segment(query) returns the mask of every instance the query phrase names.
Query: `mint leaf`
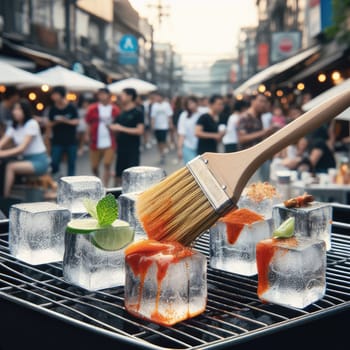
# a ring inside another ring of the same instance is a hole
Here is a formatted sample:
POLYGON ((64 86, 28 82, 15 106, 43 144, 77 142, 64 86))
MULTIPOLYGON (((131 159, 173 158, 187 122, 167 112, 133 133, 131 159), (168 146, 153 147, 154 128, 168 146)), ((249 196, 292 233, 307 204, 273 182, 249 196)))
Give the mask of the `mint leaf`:
POLYGON ((111 194, 109 194, 103 198, 98 202, 96 207, 97 215, 97 219, 100 226, 107 226, 112 224, 118 217, 118 210, 117 203, 115 197, 111 194))
POLYGON ((83 200, 83 204, 85 208, 92 218, 98 220, 97 212, 96 208, 97 204, 97 201, 94 201, 89 198, 84 198, 83 200))

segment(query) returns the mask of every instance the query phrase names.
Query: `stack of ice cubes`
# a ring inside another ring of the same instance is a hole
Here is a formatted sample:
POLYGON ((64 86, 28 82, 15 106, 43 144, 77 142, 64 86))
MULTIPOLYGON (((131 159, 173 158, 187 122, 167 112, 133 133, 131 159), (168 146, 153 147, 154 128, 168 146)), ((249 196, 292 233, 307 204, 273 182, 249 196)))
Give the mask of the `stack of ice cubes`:
POLYGON ((71 214, 69 210, 53 203, 47 202, 36 202, 38 203, 19 204, 11 206, 9 217, 9 246, 11 254, 18 259, 33 265, 62 261, 64 252, 64 236, 66 227, 71 218, 71 214))
POLYGON ((139 193, 145 190, 164 179, 166 175, 165 171, 163 169, 154 167, 141 166, 139 167, 134 167, 124 170, 122 177, 122 195, 118 197, 119 211, 119 218, 129 223, 131 227, 135 229, 135 240, 144 239, 146 238, 146 234, 136 216, 135 210, 135 206, 139 193))
POLYGON ((326 287, 326 253, 325 242, 320 240, 313 240, 301 237, 294 237, 287 239, 269 239, 258 243, 257 248, 257 261, 259 274, 258 291, 258 297, 264 301, 299 308, 304 308, 320 299, 324 296, 326 287))
POLYGON ((98 177, 92 176, 72 176, 70 177, 62 177, 59 182, 58 188, 57 199, 58 204, 65 207, 69 209, 74 217, 78 217, 87 212, 82 201, 86 198, 97 201, 101 199, 105 194, 105 189, 101 181, 98 177))
POLYGON ((332 214, 332 207, 329 203, 312 202, 307 206, 299 208, 286 208, 284 204, 276 205, 273 209, 273 216, 274 224, 276 228, 280 226, 280 224, 290 217, 295 217, 295 235, 298 237, 304 237, 316 240, 325 240, 327 251, 331 249, 331 236, 332 214))

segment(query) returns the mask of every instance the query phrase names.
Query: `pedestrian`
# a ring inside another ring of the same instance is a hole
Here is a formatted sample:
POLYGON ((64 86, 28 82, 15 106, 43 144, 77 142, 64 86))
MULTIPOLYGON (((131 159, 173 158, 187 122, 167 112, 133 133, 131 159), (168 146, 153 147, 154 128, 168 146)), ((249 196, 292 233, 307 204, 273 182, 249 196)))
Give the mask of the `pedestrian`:
POLYGON ((204 96, 205 97, 201 97, 199 100, 198 112, 202 115, 203 114, 208 113, 209 109, 209 101, 208 97, 204 96))
POLYGON ((177 130, 178 132, 178 158, 186 164, 197 156, 198 139, 195 134, 196 125, 200 115, 198 111, 198 100, 195 96, 191 96, 186 99, 185 105, 185 111, 182 112, 179 117, 177 130))
POLYGON ((49 160, 41 133, 40 126, 33 116, 31 107, 27 101, 16 102, 12 110, 12 125, 8 126, 5 134, 0 141, 0 160, 6 158, 22 156, 22 160, 17 160, 9 161, 6 166, 4 187, 3 194, 5 198, 9 197, 16 175, 44 175, 48 170, 49 164, 49 160), (8 149, 3 149, 11 140, 15 146, 8 149))
POLYGON ((121 177, 124 170, 128 168, 140 165, 140 155, 141 137, 144 132, 144 116, 142 112, 138 107, 136 103, 137 97, 137 93, 135 89, 131 88, 125 88, 120 96, 120 100, 122 105, 122 112, 118 118, 116 119, 114 124, 110 125, 111 130, 116 133, 117 143, 118 144, 117 151, 116 172, 115 186, 121 186, 121 177))
POLYGON ((224 106, 223 110, 220 114, 220 124, 222 124, 227 125, 229 117, 232 115, 235 101, 234 97, 232 93, 227 93, 225 97, 224 98, 224 106))
POLYGON ((159 92, 155 92, 155 103, 152 104, 151 113, 152 123, 152 127, 154 131, 158 146, 160 157, 160 165, 165 165, 165 156, 167 141, 168 130, 172 128, 172 119, 173 111, 169 102, 165 99, 163 94, 159 92))
POLYGON ((109 127, 119 115, 120 111, 118 107, 111 103, 111 92, 106 88, 102 88, 98 90, 97 95, 98 102, 93 104, 88 108, 85 119, 87 124, 87 133, 90 144, 90 160, 92 172, 95 176, 99 177, 99 169, 101 162, 103 162, 104 168, 103 178, 102 179, 105 187, 108 187, 111 174, 111 167, 114 159, 116 146, 115 138, 113 136, 109 127))
POLYGON ((63 154, 66 154, 68 163, 67 170, 67 176, 75 176, 75 171, 77 152, 77 135, 76 131, 79 123, 78 113, 76 107, 67 101, 66 96, 66 88, 62 86, 57 86, 52 89, 51 98, 53 102, 53 106, 50 108, 49 115, 49 121, 47 130, 48 134, 52 136, 51 143, 52 174, 57 175, 60 170, 60 165, 62 160, 63 154))
POLYGON ((272 121, 271 119, 272 124, 274 124, 280 127, 284 127, 287 123, 287 121, 286 117, 283 112, 282 108, 279 106, 275 106, 272 111, 272 121))
POLYGON ((87 131, 87 127, 85 119, 88 108, 90 104, 90 102, 86 99, 82 97, 80 98, 78 105, 79 109, 78 107, 79 124, 77 128, 78 146, 78 156, 82 156, 86 150, 87 131))
MULTIPOLYGON (((238 137, 239 149, 246 149, 255 145, 262 141, 264 139, 272 134, 280 128, 276 125, 272 125, 267 128, 264 128, 262 120, 262 115, 267 112, 267 109, 269 105, 267 97, 263 94, 259 94, 252 96, 251 105, 247 111, 241 117, 238 123, 237 131, 238 133, 238 137)), ((258 172, 261 181, 269 181, 270 177, 269 170, 270 172, 270 165, 271 161, 267 160, 261 167, 258 172)))
POLYGON ((171 141, 170 145, 170 149, 173 149, 177 143, 177 139, 178 135, 177 136, 179 118, 182 113, 185 109, 185 100, 183 96, 176 96, 173 100, 173 104, 172 102, 173 108, 172 123, 172 127, 170 131, 170 141, 171 141))
POLYGON ((243 100, 239 100, 235 102, 233 109, 233 113, 229 117, 227 122, 227 126, 225 134, 223 138, 223 142, 226 153, 231 152, 236 152, 238 149, 238 140, 237 129, 238 123, 242 114, 246 112, 249 107, 249 103, 243 100))
POLYGON ((155 94, 153 91, 148 97, 148 98, 144 103, 144 109, 145 113, 144 116, 144 120, 145 130, 143 138, 144 147, 147 149, 151 149, 152 147, 152 126, 151 115, 152 107, 155 102, 155 94))
POLYGON ((11 123, 12 119, 12 110, 14 105, 18 102, 20 97, 18 91, 15 87, 9 86, 9 88, 8 86, 3 94, 3 99, 0 104, 0 138, 3 136, 6 130, 7 126, 11 123))
POLYGON ((217 152, 218 145, 224 136, 225 132, 219 130, 219 117, 224 107, 223 103, 223 99, 221 95, 212 95, 209 100, 209 109, 207 113, 201 115, 198 120, 196 125, 195 134, 198 138, 197 154, 201 155, 206 152, 217 152))

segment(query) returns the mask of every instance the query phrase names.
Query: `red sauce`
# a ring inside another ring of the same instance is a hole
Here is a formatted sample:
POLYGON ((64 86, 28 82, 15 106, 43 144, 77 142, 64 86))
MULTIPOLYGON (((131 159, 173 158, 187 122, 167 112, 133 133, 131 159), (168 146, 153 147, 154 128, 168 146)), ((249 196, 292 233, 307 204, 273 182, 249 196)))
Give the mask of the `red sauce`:
MULTIPOLYGON (((295 247, 299 244, 295 237, 290 237, 292 238, 280 239, 277 238, 267 239, 259 242, 256 247, 256 256, 258 275, 258 291, 257 291, 259 298, 262 298, 264 293, 268 290, 269 286, 269 270, 270 264, 275 253, 278 248, 276 243, 283 243, 287 249, 289 247, 295 247)), ((286 254, 288 251, 286 248, 285 252, 286 254)))
POLYGON ((147 240, 134 243, 125 250, 126 262, 131 268, 135 276, 139 277, 140 281, 138 300, 137 305, 132 305, 126 306, 131 313, 136 314, 140 307, 144 283, 149 267, 155 262, 157 266, 157 290, 155 310, 151 313, 151 320, 162 325, 169 325, 172 323, 171 316, 171 311, 169 314, 169 319, 160 314, 158 310, 159 302, 161 291, 161 284, 166 275, 169 265, 177 262, 186 257, 191 256, 194 254, 191 249, 183 246, 177 242, 169 242, 163 243, 153 240, 147 240))
POLYGON ((264 219, 261 215, 254 212, 248 209, 243 208, 243 209, 234 210, 230 212, 219 220, 226 223, 227 239, 230 244, 234 244, 237 240, 239 236, 245 225, 250 225, 257 221, 261 221, 264 219))

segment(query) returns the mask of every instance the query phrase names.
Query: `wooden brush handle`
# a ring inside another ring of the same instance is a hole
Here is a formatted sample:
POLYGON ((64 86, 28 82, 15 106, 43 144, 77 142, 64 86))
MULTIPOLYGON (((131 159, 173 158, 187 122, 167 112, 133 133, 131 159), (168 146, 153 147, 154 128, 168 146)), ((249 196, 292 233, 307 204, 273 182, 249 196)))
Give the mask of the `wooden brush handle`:
POLYGON ((336 97, 307 112, 266 139, 255 146, 240 152, 224 154, 207 153, 203 154, 203 158, 208 160, 208 167, 221 185, 226 187, 227 194, 232 198, 234 203, 236 203, 243 189, 247 182, 254 173, 267 159, 271 158, 277 153, 327 122, 328 122, 350 106, 350 90, 336 97))

